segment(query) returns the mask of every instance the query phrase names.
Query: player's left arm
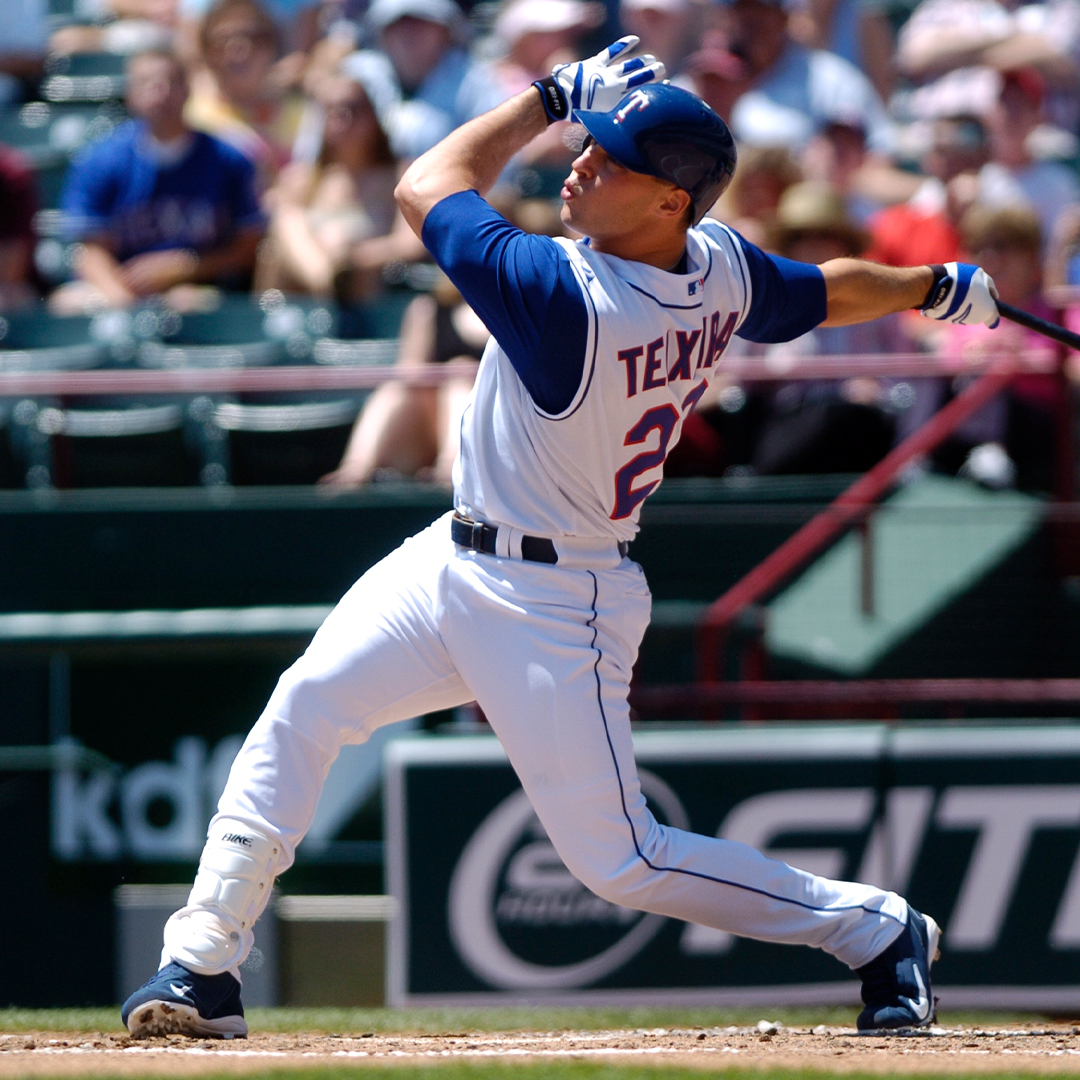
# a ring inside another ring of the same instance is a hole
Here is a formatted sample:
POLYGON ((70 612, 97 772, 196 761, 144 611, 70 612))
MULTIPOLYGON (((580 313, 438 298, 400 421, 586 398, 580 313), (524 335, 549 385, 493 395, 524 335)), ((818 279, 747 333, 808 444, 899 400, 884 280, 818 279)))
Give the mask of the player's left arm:
POLYGON ((444 198, 462 191, 476 190, 482 195, 491 189, 511 158, 556 120, 572 120, 578 108, 611 109, 632 88, 663 77, 665 67, 651 55, 627 58, 639 43, 639 38, 628 34, 589 59, 558 65, 551 75, 488 112, 464 124, 419 158, 406 170, 394 194, 408 223, 419 237, 428 211, 444 198))
POLYGON ((547 127, 548 121, 539 93, 531 87, 492 110, 456 129, 437 145, 415 160, 402 177, 394 194, 404 216, 415 233, 420 237, 424 220, 431 208, 445 198, 459 192, 475 190, 484 195, 491 188, 511 158, 547 127))
POLYGON ((867 321, 907 309, 919 309, 928 317, 963 324, 983 323, 995 327, 999 319, 994 282, 981 268, 970 264, 952 263, 942 266, 891 267, 851 258, 842 258, 823 263, 820 268, 825 281, 827 314, 822 326, 841 326, 867 321))

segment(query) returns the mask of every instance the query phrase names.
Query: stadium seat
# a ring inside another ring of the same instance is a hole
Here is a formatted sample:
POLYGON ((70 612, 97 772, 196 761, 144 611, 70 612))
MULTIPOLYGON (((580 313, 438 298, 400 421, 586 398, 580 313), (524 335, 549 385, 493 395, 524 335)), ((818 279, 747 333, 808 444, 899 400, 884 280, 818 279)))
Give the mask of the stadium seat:
POLYGON ((404 310, 417 294, 414 290, 390 291, 383 297, 342 310, 340 318, 340 335, 346 339, 397 338, 404 310))
POLYGON ((23 470, 15 455, 10 436, 11 408, 10 403, 0 401, 0 488, 7 489, 21 487, 23 470))
POLYGON ((338 466, 360 405, 356 398, 340 400, 283 404, 244 404, 228 402, 219 404, 213 413, 213 424, 225 434, 229 468, 229 480, 235 485, 311 484, 338 466))
POLYGON ((43 209, 50 210, 58 208, 62 194, 64 181, 69 167, 69 162, 66 158, 61 160, 55 160, 45 164, 36 165, 34 169, 37 195, 39 204, 43 209))
POLYGON ((333 331, 337 323, 337 313, 326 305, 286 300, 282 294, 274 292, 258 298, 225 296, 214 311, 183 314, 162 313, 156 334, 139 348, 139 363, 148 367, 193 367, 208 368, 260 366, 278 363, 303 363, 309 360, 316 342, 333 331))
POLYGON ((102 102, 122 98, 126 80, 125 72, 126 56, 110 53, 78 53, 69 55, 51 56, 46 63, 47 75, 41 85, 41 94, 48 102, 102 102))
POLYGON ((127 116, 123 107, 114 101, 103 104, 61 104, 37 101, 0 110, 0 142, 16 148, 33 161, 38 155, 59 153, 68 156, 88 143, 107 134, 127 116))
POLYGON ((393 364, 397 357, 399 342, 397 338, 384 338, 349 340, 334 338, 324 338, 315 342, 311 356, 317 364, 329 366, 379 366, 393 364))
POLYGON ((48 0, 47 7, 50 25, 54 29, 75 22, 84 22, 80 9, 84 6, 77 0, 48 0))
POLYGON ((132 405, 116 408, 39 408, 32 418, 33 429, 48 440, 48 461, 43 460, 43 455, 33 455, 38 471, 28 476, 28 486, 45 486, 46 481, 40 470, 43 464, 49 469, 48 482, 59 488, 184 486, 198 482, 200 464, 197 452, 185 436, 183 405, 175 403, 150 405, 132 405))
POLYGON ((111 346, 115 343, 115 327, 106 315, 92 317, 84 316, 57 317, 52 315, 42 306, 23 312, 12 312, 0 318, 0 371, 83 370, 101 365, 109 358, 111 346))

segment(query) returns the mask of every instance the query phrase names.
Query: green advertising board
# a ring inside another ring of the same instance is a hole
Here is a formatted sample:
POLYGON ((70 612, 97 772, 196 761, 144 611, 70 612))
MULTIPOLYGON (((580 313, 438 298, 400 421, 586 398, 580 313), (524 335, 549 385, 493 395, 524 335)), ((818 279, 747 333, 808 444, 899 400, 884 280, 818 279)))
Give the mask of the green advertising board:
MULTIPOLYGON (((942 1009, 988 1007, 1069 1011, 1080 1007, 1080 726, 1042 723, 1037 726, 771 726, 637 732, 635 744, 645 794, 660 821, 745 842, 810 872, 871 882, 900 892, 944 926, 942 957, 933 971, 942 1009)), ((471 1004, 552 999, 568 1003, 653 1002, 756 1005, 855 1004, 860 990, 850 971, 820 951, 739 939, 718 931, 614 906, 587 891, 561 864, 494 737, 435 737, 398 740, 387 747, 385 797, 388 884, 399 905, 389 944, 388 997, 392 1004, 471 1004)))

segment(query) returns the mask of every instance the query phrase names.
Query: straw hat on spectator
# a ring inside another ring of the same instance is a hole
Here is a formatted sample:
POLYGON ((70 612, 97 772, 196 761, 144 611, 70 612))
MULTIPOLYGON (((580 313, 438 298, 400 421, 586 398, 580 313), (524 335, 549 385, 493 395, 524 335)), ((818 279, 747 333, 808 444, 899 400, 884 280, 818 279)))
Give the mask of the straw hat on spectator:
POLYGON ((869 247, 870 237, 849 215, 842 195, 830 183, 819 181, 804 181, 789 187, 781 197, 776 214, 776 246, 783 254, 796 239, 807 235, 826 236, 841 241, 850 255, 859 255, 869 247))

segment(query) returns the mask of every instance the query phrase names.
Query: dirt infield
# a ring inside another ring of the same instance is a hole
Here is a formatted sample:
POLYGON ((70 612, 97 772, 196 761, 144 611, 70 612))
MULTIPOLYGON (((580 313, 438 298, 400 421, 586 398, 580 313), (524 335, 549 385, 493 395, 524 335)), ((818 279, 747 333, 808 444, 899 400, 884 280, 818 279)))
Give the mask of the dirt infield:
POLYGON ((737 1067, 887 1073, 1080 1073, 1080 1028, 1067 1023, 994 1030, 940 1027, 914 1035, 861 1036, 849 1028, 785 1028, 763 1022, 755 1028, 668 1029, 412 1035, 341 1035, 253 1034, 248 1040, 205 1041, 174 1037, 136 1041, 122 1035, 51 1032, 0 1034, 0 1078, 44 1076, 199 1076, 211 1073, 245 1074, 280 1067, 408 1063, 415 1066, 453 1060, 520 1062, 567 1059, 678 1065, 711 1069, 737 1067))

